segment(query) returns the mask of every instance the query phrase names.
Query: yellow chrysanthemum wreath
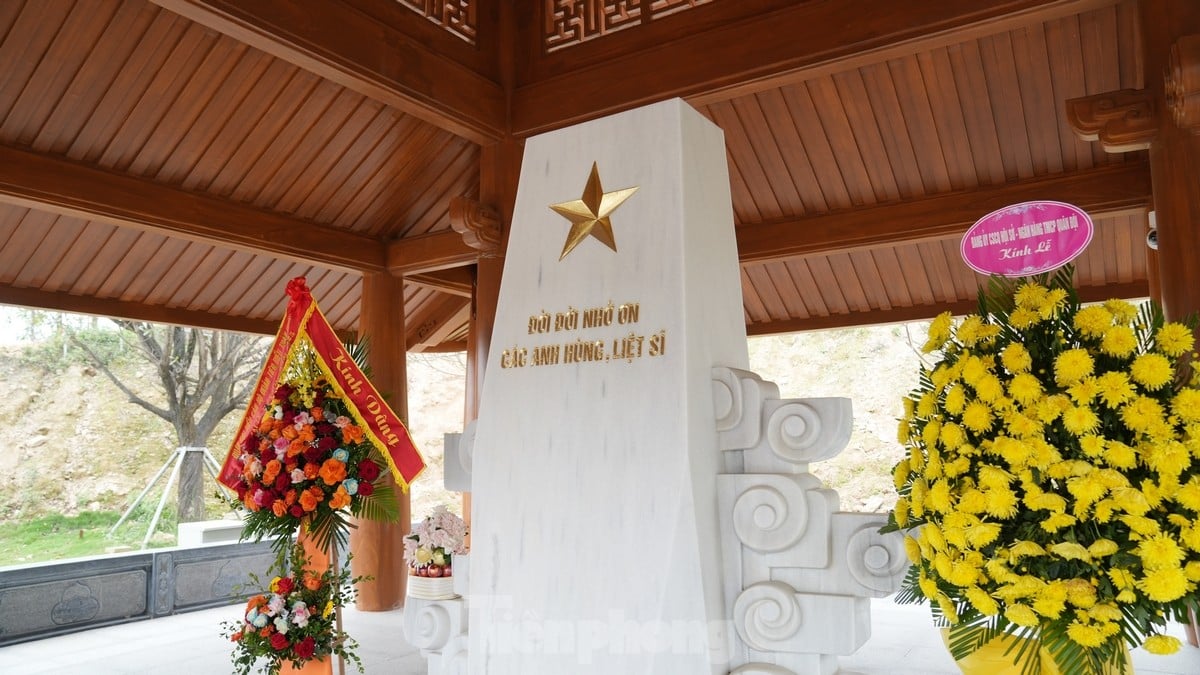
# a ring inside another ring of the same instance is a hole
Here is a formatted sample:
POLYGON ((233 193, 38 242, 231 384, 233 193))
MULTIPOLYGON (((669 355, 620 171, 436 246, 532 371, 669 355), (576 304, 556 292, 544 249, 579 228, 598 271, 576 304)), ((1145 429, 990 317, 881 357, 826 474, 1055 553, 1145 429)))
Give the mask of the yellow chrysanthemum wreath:
MULTIPOLYGON (((1190 367, 1194 343, 1192 326, 1166 321, 1155 304, 1136 306, 1119 300, 1081 307, 1067 266, 1055 274, 1020 280, 994 279, 980 298, 980 312, 954 323, 948 313, 934 319, 924 350, 941 354, 932 369, 922 368, 919 386, 907 396, 898 439, 910 452, 893 469, 899 498, 885 531, 903 530, 912 566, 897 600, 905 603, 930 599, 935 620, 950 627, 950 652, 961 659, 997 636, 1030 639, 1046 650, 1063 673, 1096 673, 1124 668, 1126 644, 1162 654, 1176 651, 1180 642, 1164 633, 1167 618, 1183 619, 1196 606, 1200 564, 1200 393, 1190 367)), ((1012 658, 1028 672, 1038 672, 1042 651, 1013 643, 1012 658)))

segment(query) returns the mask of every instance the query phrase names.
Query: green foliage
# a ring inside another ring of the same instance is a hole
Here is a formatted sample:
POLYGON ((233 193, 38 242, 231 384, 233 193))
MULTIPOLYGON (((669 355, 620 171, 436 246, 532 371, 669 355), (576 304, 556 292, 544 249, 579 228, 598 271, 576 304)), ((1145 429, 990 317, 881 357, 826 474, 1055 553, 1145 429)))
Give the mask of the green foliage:
MULTIPOLYGON (((74 343, 66 331, 59 331, 47 339, 24 347, 21 356, 23 362, 49 372, 56 372, 73 365, 88 366, 93 364, 86 351, 74 343)), ((86 345, 99 359, 102 364, 109 365, 128 357, 127 346, 120 331, 100 328, 72 329, 74 339, 86 345)))

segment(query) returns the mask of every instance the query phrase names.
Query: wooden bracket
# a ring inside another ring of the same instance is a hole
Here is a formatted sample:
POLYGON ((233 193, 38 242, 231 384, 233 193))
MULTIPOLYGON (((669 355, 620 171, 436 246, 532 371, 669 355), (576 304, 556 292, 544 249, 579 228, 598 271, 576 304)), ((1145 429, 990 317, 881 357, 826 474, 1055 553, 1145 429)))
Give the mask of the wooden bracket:
POLYGON ((449 217, 452 228, 462 236, 464 242, 472 248, 478 250, 483 257, 493 257, 499 254, 501 239, 501 218, 498 211, 475 200, 461 196, 452 198, 449 205, 449 217))
POLYGON ((1179 128, 1189 130, 1193 133, 1200 134, 1200 33, 1181 37, 1171 46, 1168 57, 1167 71, 1164 79, 1166 103, 1173 119, 1179 128))
POLYGON ((1152 94, 1146 90, 1123 89, 1116 91, 1068 100, 1066 104, 1067 122, 1082 140, 1099 141, 1106 152, 1115 153, 1148 149, 1158 133, 1158 119, 1152 94))

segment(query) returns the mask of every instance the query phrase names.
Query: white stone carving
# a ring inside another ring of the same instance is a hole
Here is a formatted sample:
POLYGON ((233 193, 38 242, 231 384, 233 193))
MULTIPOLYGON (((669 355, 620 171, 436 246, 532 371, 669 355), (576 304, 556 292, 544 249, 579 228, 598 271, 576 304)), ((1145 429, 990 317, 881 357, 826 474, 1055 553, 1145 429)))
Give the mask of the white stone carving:
MULTIPOLYGON (((441 600, 428 600, 408 595, 404 608, 404 631, 406 640, 420 651, 427 660, 429 675, 463 675, 467 674, 468 652, 468 607, 466 599, 461 597, 441 600)), ((456 558, 455 573, 465 575, 467 569, 458 567, 456 558)))
POLYGON ((849 399, 779 399, 776 386, 749 372, 727 368, 713 368, 714 404, 726 472, 718 477, 718 505, 721 515, 724 584, 736 634, 731 675, 827 675, 837 671, 837 655, 852 654, 870 635, 869 597, 884 597, 897 589, 908 565, 900 536, 877 534, 886 521, 884 514, 838 512, 838 496, 807 471, 809 463, 834 457, 848 444, 852 415, 849 399))

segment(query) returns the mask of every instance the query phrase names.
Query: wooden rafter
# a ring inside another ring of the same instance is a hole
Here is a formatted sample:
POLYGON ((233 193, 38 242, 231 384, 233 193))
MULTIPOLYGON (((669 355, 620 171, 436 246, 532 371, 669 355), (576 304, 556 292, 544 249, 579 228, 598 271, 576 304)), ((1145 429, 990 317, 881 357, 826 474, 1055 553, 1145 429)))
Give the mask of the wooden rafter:
POLYGON ((505 124, 505 96, 501 86, 478 73, 434 51, 400 30, 327 0, 152 0, 155 4, 195 22, 364 95, 480 144, 503 136, 505 124))
POLYGON ((474 284, 473 274, 469 266, 462 266, 424 273, 412 274, 405 276, 405 281, 437 290, 449 294, 467 298, 471 297, 474 284))
POLYGON ((558 74, 534 80, 512 92, 511 133, 521 138, 678 96, 703 104, 774 88, 813 77, 899 57, 1114 4, 1119 0, 924 0, 920 2, 881 3, 877 0, 839 0, 831 2, 796 2, 785 8, 714 24, 707 23, 703 11, 696 10, 671 17, 675 38, 598 56, 588 63, 575 63, 558 74))
MULTIPOLYGON (((978 310, 978 300, 973 299, 905 307, 899 307, 887 310, 877 309, 838 314, 747 324, 747 336, 760 336, 807 331, 926 320, 948 311, 957 316, 968 314, 978 310)), ((1148 281, 1141 280, 1127 283, 1116 283, 1103 286, 1087 286, 1077 289, 1082 302, 1097 302, 1112 298, 1130 299, 1147 297, 1149 292, 1148 281)))
POLYGON ((0 201, 71 216, 150 231, 225 247, 352 271, 383 271, 384 259, 380 243, 375 239, 206 195, 181 190, 147 180, 97 169, 51 156, 0 146, 0 201))
POLYGON ((254 319, 223 314, 151 305, 114 299, 85 296, 0 285, 0 303, 65 312, 98 315, 135 320, 266 335, 273 335, 279 328, 278 320, 254 319))
POLYGON ((479 255, 479 251, 467 245, 460 234, 452 230, 399 239, 388 244, 386 253, 387 269, 394 275, 409 275, 430 272, 474 263, 479 255))
POLYGON ((441 343, 455 331, 463 326, 468 319, 470 308, 470 301, 456 296, 446 295, 438 295, 406 320, 406 343, 410 351, 423 351, 426 346, 433 347, 441 343))
POLYGON ((1145 162, 1127 162, 1082 172, 928 197, 908 201, 736 228, 739 258, 742 263, 771 261, 798 256, 890 245, 962 234, 975 221, 993 210, 1024 201, 1050 199, 1072 203, 1093 216, 1148 209, 1151 198, 1150 170, 1145 162))

